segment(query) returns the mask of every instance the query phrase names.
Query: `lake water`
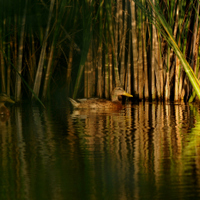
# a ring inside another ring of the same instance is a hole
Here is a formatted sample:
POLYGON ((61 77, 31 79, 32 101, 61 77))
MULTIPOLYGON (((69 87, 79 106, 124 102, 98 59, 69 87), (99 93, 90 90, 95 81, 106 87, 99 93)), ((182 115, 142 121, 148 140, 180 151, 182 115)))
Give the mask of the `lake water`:
POLYGON ((36 106, 24 105, 17 107, 12 105, 10 117, 6 119, 2 117, 0 121, 0 199, 7 199, 64 200, 68 199, 73 200, 105 200, 156 199, 160 200, 183 199, 200 199, 200 107, 196 105, 180 104, 164 104, 140 103, 136 105, 127 104, 120 112, 107 113, 91 111, 73 111, 70 105, 64 106, 60 105, 48 106, 44 109, 36 106))

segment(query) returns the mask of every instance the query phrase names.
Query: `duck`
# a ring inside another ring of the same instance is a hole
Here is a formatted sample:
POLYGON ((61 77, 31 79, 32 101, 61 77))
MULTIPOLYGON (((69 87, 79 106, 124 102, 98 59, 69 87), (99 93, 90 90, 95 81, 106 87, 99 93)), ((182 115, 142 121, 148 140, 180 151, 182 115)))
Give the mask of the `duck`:
POLYGON ((1 93, 0 96, 0 114, 1 118, 3 116, 9 116, 10 115, 10 111, 9 110, 5 105, 6 102, 13 103, 14 105, 15 101, 10 98, 7 94, 3 93, 1 93))
POLYGON ((111 94, 111 101, 109 100, 97 98, 83 99, 77 99, 77 101, 71 98, 69 98, 69 100, 75 109, 76 108, 83 109, 87 108, 92 109, 99 109, 103 110, 108 109, 120 109, 122 108, 122 104, 119 100, 119 96, 124 95, 122 96, 133 97, 132 95, 126 92, 123 88, 119 87, 115 87, 111 94))

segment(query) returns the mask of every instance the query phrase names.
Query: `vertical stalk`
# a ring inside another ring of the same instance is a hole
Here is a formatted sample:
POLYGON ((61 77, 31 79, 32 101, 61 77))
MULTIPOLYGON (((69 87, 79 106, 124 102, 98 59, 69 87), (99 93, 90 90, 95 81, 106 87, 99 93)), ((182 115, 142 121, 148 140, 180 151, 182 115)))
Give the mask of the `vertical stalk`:
POLYGON ((165 91, 165 101, 169 101, 170 99, 170 92, 169 79, 169 75, 170 61, 170 48, 168 45, 167 50, 167 65, 166 76, 165 91))
POLYGON ((176 61, 175 68, 175 80, 174 95, 174 101, 178 101, 179 99, 179 94, 178 90, 179 86, 178 88, 179 84, 179 80, 180 66, 180 61, 176 55, 176 59, 175 57, 176 61))
POLYGON ((119 27, 119 38, 120 44, 122 42, 123 32, 123 27, 122 29, 123 25, 123 1, 122 0, 118 0, 117 6, 118 8, 118 13, 119 27))
MULTIPOLYGON (((56 46, 56 42, 57 42, 59 36, 59 32, 61 24, 61 20, 65 11, 64 7, 66 2, 63 0, 64 1, 60 2, 60 7, 58 10, 59 4, 57 1, 57 5, 56 7, 58 11, 58 15, 56 19, 55 29, 51 46, 50 51, 47 67, 47 69, 45 75, 44 85, 42 97, 43 101, 46 97, 47 91, 50 80, 52 68, 53 61, 54 55, 54 50, 56 46)), ((75 16, 74 22, 76 25, 76 18, 75 16)))
POLYGON ((124 22, 123 24, 124 26, 122 30, 123 30, 122 41, 120 47, 121 45, 120 51, 121 49, 121 64, 120 77, 120 81, 122 85, 123 86, 124 86, 125 70, 125 55, 126 45, 126 41, 127 25, 127 16, 128 10, 127 12, 128 7, 128 3, 127 0, 125 0, 124 16, 124 22))
POLYGON ((195 44, 194 47, 195 45, 194 52, 193 61, 193 65, 194 71, 197 77, 197 67, 200 67, 197 65, 198 53, 199 46, 200 34, 200 26, 199 26, 197 35, 195 44))
POLYGON ((198 23, 199 19, 199 1, 195 2, 197 3, 196 18, 194 25, 193 35, 192 54, 192 59, 191 66, 193 66, 193 69, 195 73, 196 71, 196 59, 198 54, 198 50, 199 38, 198 39, 199 35, 198 23), (198 34, 197 32, 198 29, 198 34))
POLYGON ((103 31, 103 22, 102 24, 103 18, 103 5, 101 1, 100 7, 99 10, 100 8, 99 15, 99 32, 100 36, 98 49, 98 73, 97 90, 97 96, 101 98, 102 96, 103 89, 102 86, 102 55, 103 47, 102 49, 103 45, 102 43, 103 31))
MULTIPOLYGON (((25 5, 22 21, 21 31, 19 44, 18 55, 17 71, 18 71, 20 75, 22 71, 22 65, 23 49, 24 37, 26 17, 27 6, 28 0, 26 0, 25 5)), ((16 76, 15 93, 15 99, 16 101, 20 101, 21 89, 21 78, 16 72, 16 76)))
POLYGON ((28 57, 30 58, 26 58, 29 60, 29 75, 30 77, 28 81, 28 84, 32 86, 34 81, 34 79, 36 68, 36 62, 35 47, 35 40, 32 28, 30 31, 31 38, 30 36, 31 49, 30 47, 29 49, 28 53, 29 51, 28 57))
POLYGON ((144 74, 144 96, 146 100, 149 99, 149 90, 148 71, 147 58, 146 43, 146 30, 145 25, 149 24, 145 22, 145 16, 143 12, 143 17, 142 32, 143 36, 142 34, 142 46, 143 44, 142 48, 143 56, 144 74))
POLYGON ((120 27, 121 20, 122 10, 122 4, 121 0, 116 0, 116 11, 115 26, 115 30, 114 34, 115 38, 115 58, 118 58, 119 50, 119 40, 118 36, 119 37, 121 38, 121 34, 122 28, 118 28, 120 27))
POLYGON ((157 88, 159 88, 158 97, 160 100, 163 99, 163 94, 164 90, 163 92, 164 87, 163 78, 163 65, 161 51, 161 39, 159 34, 158 37, 159 35, 158 40, 159 40, 158 43, 158 50, 157 54, 158 58, 157 57, 158 61, 158 65, 157 78, 157 88))
POLYGON ((139 22, 138 25, 138 34, 139 32, 138 38, 139 42, 138 43, 139 48, 138 49, 138 87, 139 99, 142 99, 143 97, 144 80, 143 67, 143 63, 142 46, 142 34, 143 36, 142 30, 143 32, 142 26, 143 22, 142 21, 142 12, 141 9, 139 13, 138 11, 138 16, 139 20, 137 21, 139 22))
MULTIPOLYGON (((89 91, 88 86, 89 86, 88 83, 88 58, 85 63, 84 70, 84 97, 88 98, 88 89, 89 91)), ((89 54, 89 51, 88 52, 89 54)))
MULTIPOLYGON (((10 92, 11 80, 11 66, 10 62, 7 62, 7 87, 6 92, 7 90, 7 95, 10 96, 10 92)), ((11 60, 11 51, 10 53, 11 45, 10 44, 11 42, 8 44, 8 50, 7 48, 8 55, 8 59, 11 60)), ((9 40, 11 41, 11 39, 9 40)))
POLYGON ((5 29, 6 20, 5 16, 5 12, 3 12, 3 17, 2 21, 3 19, 2 29, 1 34, 2 32, 1 38, 2 36, 1 47, 1 66, 0 64, 1 72, 1 90, 4 94, 6 91, 6 87, 5 72, 5 64, 4 60, 5 48, 5 38, 6 34, 5 29))
MULTIPOLYGON (((186 22, 188 15, 189 8, 191 3, 190 0, 187 0, 186 3, 185 10, 184 14, 185 13, 183 21, 181 25, 181 29, 179 34, 180 36, 179 35, 178 45, 180 49, 181 47, 181 38, 186 22)), ((179 99, 182 100, 183 100, 182 91, 183 88, 182 88, 184 80, 185 73, 183 69, 181 67, 180 69, 180 73, 179 84, 178 91, 179 99)), ((186 41, 185 39, 184 41, 186 41)), ((184 45, 183 46, 184 48, 184 45)))
POLYGON ((73 37, 70 45, 69 60, 67 67, 67 73, 66 77, 67 87, 67 94, 69 94, 69 90, 71 81, 71 73, 72 69, 73 57, 73 49, 74 43, 74 39, 73 37))
POLYGON ((103 89, 102 88, 102 49, 103 51, 102 46, 102 42, 99 43, 98 52, 98 74, 97 89, 97 96, 101 98, 102 96, 103 89))
POLYGON ((92 41, 88 52, 87 60, 88 74, 88 83, 87 81, 88 87, 87 86, 88 90, 87 97, 90 98, 92 93, 91 91, 92 91, 93 84, 93 80, 92 71, 93 73, 92 66, 92 41))
POLYGON ((133 58, 133 83, 134 95, 137 96, 138 96, 138 55, 137 38, 136 24, 135 7, 135 2, 133 1, 131 1, 131 21, 132 37, 132 50, 133 56, 132 54, 133 58))
MULTIPOLYGON (((196 75, 198 78, 199 64, 197 65, 198 60, 196 59, 198 59, 199 49, 200 49, 199 47, 200 31, 200 27, 199 25, 198 32, 196 37, 196 41, 194 47, 193 63, 193 68, 196 75)), ((194 90, 189 100, 189 102, 192 102, 194 99, 196 95, 195 91, 194 90)))
MULTIPOLYGON (((185 89, 186 83, 187 85, 187 80, 185 79, 187 79, 185 71, 182 69, 181 68, 181 72, 179 84, 179 92, 180 100, 183 100, 184 98, 185 93, 186 93, 185 89)), ((183 49, 184 55, 186 51, 186 46, 187 40, 185 37, 183 44, 184 51, 183 49)))
MULTIPOLYGON (((156 98, 156 94, 155 79, 155 72, 156 60, 155 60, 157 56, 156 57, 157 49, 157 36, 156 29, 155 24, 154 26, 155 20, 154 23, 152 25, 152 45, 151 60, 151 86, 152 100, 154 101, 156 98)), ((154 12, 152 10, 153 14, 152 12, 154 18, 156 17, 154 12)), ((155 0, 152 0, 153 4, 155 4, 155 0)))
POLYGON ((113 89, 112 84, 113 80, 112 73, 113 64, 112 66, 112 56, 113 58, 112 53, 112 47, 110 43, 109 46, 109 84, 110 82, 109 87, 110 93, 111 93, 113 89))
POLYGON ((105 96, 108 100, 109 96, 109 68, 108 55, 108 51, 105 55, 105 96))
POLYGON ((13 59, 14 61, 13 62, 15 67, 17 67, 17 52, 18 54, 17 49, 18 40, 17 37, 17 26, 18 28, 17 24, 18 22, 17 18, 17 14, 15 14, 14 19, 14 25, 15 23, 14 28, 14 52, 13 59))
MULTIPOLYGON (((49 32, 51 19, 53 14, 53 9, 55 1, 56 0, 51 0, 50 6, 48 19, 47 24, 46 30, 42 46, 39 62, 38 67, 36 74, 35 80, 33 88, 33 93, 34 91, 35 95, 39 96, 39 92, 41 84, 42 74, 43 68, 46 52, 47 41, 49 32)), ((34 97, 34 95, 31 96, 34 97)))
POLYGON ((121 86, 120 80, 119 77, 118 62, 117 57, 115 57, 115 45, 114 41, 113 26, 111 15, 111 6, 107 1, 106 6, 107 15, 108 23, 108 28, 111 41, 113 55, 114 65, 114 66, 115 82, 117 86, 121 86))
MULTIPOLYGON (((8 96, 10 96, 11 76, 10 78, 11 72, 11 65, 9 61, 11 60, 11 52, 12 38, 10 33, 8 36, 7 43, 6 47, 7 45, 7 47, 4 52, 6 53, 7 57, 8 58, 5 58, 7 68, 6 73, 6 86, 5 90, 8 96)), ((11 18, 9 17, 10 18, 6 19, 6 26, 3 27, 5 27, 5 31, 9 32, 11 28, 11 18)), ((11 0, 10 2, 9 0, 8 7, 5 12, 8 13, 10 13, 12 8, 11 0)))
MULTIPOLYGON (((179 95, 178 90, 179 80, 180 66, 180 62, 177 56, 176 57, 175 72, 175 89, 174 94, 175 92, 174 99, 176 101, 180 100, 179 99, 179 95)), ((175 16, 176 20, 175 21, 174 33, 173 35, 175 39, 176 37, 178 27, 179 11, 179 3, 177 3, 176 15, 175 16)))
POLYGON ((129 43, 128 51, 128 55, 127 70, 127 87, 124 88, 127 88, 127 92, 131 94, 131 52, 132 54, 131 49, 131 33, 129 30, 129 40, 128 45, 129 43))
POLYGON ((91 29, 93 16, 92 17, 93 11, 92 9, 95 8, 87 3, 91 4, 95 3, 93 1, 89 2, 87 1, 82 4, 86 6, 86 7, 83 8, 83 38, 82 51, 81 58, 77 75, 77 77, 74 89, 73 98, 75 98, 77 94, 81 80, 84 69, 85 62, 87 58, 87 55, 91 41, 92 35, 91 29))
POLYGON ((42 99, 45 100, 47 92, 48 82, 50 78, 51 69, 52 61, 53 63, 54 48, 54 41, 53 41, 50 49, 50 53, 48 57, 48 61, 47 68, 45 76, 45 79, 43 91, 42 99))

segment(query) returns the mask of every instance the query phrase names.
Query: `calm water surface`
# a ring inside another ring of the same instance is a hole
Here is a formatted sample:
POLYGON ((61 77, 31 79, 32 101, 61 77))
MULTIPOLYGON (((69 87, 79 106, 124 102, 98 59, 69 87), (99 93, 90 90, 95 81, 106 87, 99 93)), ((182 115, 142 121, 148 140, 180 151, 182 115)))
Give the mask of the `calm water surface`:
POLYGON ((106 199, 113 200, 118 199, 122 200, 139 199, 200 199, 200 107, 193 105, 185 105, 141 103, 137 105, 127 105, 121 112, 105 113, 90 111, 72 111, 70 106, 49 106, 44 110, 38 107, 27 105, 11 108, 11 116, 7 119, 1 116, 0 123, 0 199, 49 199, 63 200, 106 199))

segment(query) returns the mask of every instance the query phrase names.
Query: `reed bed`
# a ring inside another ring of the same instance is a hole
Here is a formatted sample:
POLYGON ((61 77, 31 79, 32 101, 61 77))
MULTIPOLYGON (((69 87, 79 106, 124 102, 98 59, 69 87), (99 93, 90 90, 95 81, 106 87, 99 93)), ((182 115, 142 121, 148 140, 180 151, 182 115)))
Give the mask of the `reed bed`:
POLYGON ((1 3, 0 18, 1 22, 0 35, 0 48, 1 52, 0 73, 1 80, 0 91, 15 97, 16 101, 20 101, 25 98, 33 98, 45 100, 51 99, 59 90, 68 96, 101 97, 110 98, 111 92, 115 86, 121 86, 134 95, 134 100, 155 100, 194 101, 196 94, 200 98, 199 73, 199 37, 200 33, 199 18, 199 1, 179 0, 175 1, 163 0, 134 1, 122 0, 74 1, 70 0, 59 0, 15 1, 8 0, 1 3))

